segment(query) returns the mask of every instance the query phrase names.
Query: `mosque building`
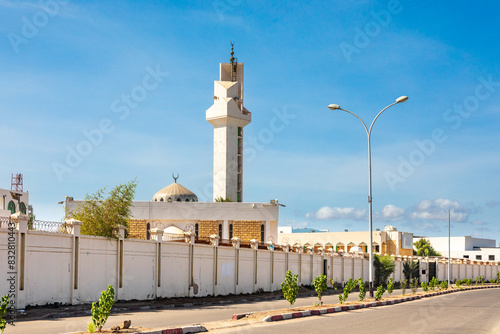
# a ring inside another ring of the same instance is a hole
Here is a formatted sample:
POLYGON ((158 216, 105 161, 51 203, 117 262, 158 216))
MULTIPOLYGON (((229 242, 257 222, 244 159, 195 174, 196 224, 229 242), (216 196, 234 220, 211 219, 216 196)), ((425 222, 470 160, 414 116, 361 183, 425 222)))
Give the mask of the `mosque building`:
MULTIPOLYGON (((260 242, 277 241, 279 209, 279 205, 276 200, 265 203, 243 203, 243 128, 251 122, 251 114, 244 106, 243 101, 244 63, 237 63, 232 46, 231 51, 230 63, 220 63, 220 79, 214 82, 214 103, 206 112, 206 119, 214 128, 213 189, 213 202, 198 202, 198 196, 177 182, 178 176, 174 178, 174 182, 155 193, 150 201, 134 201, 131 209, 132 217, 129 223, 128 237, 139 239, 150 239, 152 228, 164 229, 163 240, 180 238, 187 231, 193 231, 198 238, 207 238, 215 234, 225 241, 237 236, 243 243, 254 239, 260 242)), ((66 208, 70 211, 76 208, 79 202, 67 197, 66 208)))

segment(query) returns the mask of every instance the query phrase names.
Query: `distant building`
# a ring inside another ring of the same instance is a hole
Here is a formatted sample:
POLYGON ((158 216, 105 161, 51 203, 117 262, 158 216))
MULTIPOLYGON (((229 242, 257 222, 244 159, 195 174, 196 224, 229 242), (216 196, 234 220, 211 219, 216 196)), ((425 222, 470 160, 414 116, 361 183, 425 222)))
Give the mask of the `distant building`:
POLYGON ((278 229, 278 233, 315 233, 328 232, 328 230, 326 229, 303 228, 294 228, 290 226, 279 226, 278 229))
POLYGON ((29 193, 25 192, 14 192, 10 190, 6 189, 0 189, 0 217, 9 217, 10 215, 20 211, 25 214, 28 214, 29 193))
MULTIPOLYGON (((492 239, 477 238, 469 236, 465 236, 461 237, 451 237, 450 242, 451 258, 462 258, 476 260, 496 261, 500 260, 500 248, 496 246, 496 240, 492 239)), ((448 237, 436 237, 414 236, 413 241, 415 242, 423 238, 429 241, 432 247, 444 257, 448 257, 448 237)))
MULTIPOLYGON (((345 232, 295 233, 293 228, 292 233, 278 233, 278 242, 292 245, 297 243, 314 248, 324 247, 326 249, 332 249, 337 252, 349 252, 356 251, 369 252, 369 231, 353 232, 345 232)), ((373 231, 373 251, 379 253, 392 255, 409 256, 413 254, 413 247, 412 242, 413 238, 413 234, 408 232, 401 232, 392 226, 386 226, 384 231, 373 231)))

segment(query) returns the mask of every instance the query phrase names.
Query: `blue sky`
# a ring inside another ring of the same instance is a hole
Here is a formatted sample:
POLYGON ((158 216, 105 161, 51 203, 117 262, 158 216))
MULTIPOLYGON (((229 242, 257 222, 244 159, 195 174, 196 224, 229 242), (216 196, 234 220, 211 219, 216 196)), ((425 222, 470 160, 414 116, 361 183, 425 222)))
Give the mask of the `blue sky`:
POLYGON ((196 193, 201 201, 211 201, 212 167, 212 127, 205 119, 205 111, 213 104, 213 81, 218 79, 218 63, 228 61, 231 40, 235 41, 235 56, 245 64, 245 105, 252 113, 252 123, 245 128, 244 201, 263 202, 277 198, 288 206, 280 211, 280 225, 307 226, 335 231, 367 229, 367 138, 359 121, 345 112, 327 110, 328 105, 335 102, 370 123, 378 112, 403 94, 410 97, 408 102, 391 107, 376 122, 372 136, 374 228, 389 224, 418 235, 447 236, 447 211, 452 209, 452 234, 489 237, 500 241, 499 149, 500 93, 499 39, 500 25, 496 15, 500 6, 494 2, 461 1, 452 4, 426 1, 343 1, 281 2, 233 0, 197 1, 24 1, 0 0, 1 67, 0 86, 1 133, 3 158, 0 167, 0 188, 10 188, 10 173, 22 172, 38 219, 59 220, 63 214, 58 202, 68 195, 79 199, 99 189, 138 179, 136 200, 150 200, 154 193, 172 182, 172 171, 180 174, 179 182, 196 193), (126 95, 137 98, 125 103, 126 95), (68 157, 79 150, 80 157, 68 157))

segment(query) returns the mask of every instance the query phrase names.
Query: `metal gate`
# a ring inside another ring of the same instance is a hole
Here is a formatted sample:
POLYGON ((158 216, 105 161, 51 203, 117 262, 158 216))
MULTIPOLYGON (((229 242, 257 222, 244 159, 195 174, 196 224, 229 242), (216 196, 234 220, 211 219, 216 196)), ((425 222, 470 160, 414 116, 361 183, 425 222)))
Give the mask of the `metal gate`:
POLYGON ((436 268, 436 262, 429 262, 428 265, 428 269, 429 277, 428 275, 429 281, 433 279, 431 278, 437 277, 436 268))

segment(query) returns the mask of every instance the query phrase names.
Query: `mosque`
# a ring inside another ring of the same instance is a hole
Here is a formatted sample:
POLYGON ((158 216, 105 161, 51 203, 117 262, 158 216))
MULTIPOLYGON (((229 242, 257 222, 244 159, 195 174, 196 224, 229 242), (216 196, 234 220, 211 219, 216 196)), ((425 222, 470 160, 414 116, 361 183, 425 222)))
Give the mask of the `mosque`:
MULTIPOLYGON (((138 239, 150 239, 152 228, 164 229, 163 240, 179 239, 187 231, 193 231, 198 239, 208 238, 214 234, 225 240, 239 237, 243 243, 254 239, 260 242, 277 241, 279 209, 280 204, 275 200, 265 203, 243 203, 243 128, 251 122, 251 114, 244 106, 244 63, 237 63, 232 46, 231 51, 230 63, 220 63, 220 79, 214 82, 214 103, 206 112, 206 119, 214 128, 213 187, 213 202, 198 202, 198 196, 177 182, 178 176, 174 178, 174 182, 154 194, 151 201, 134 201, 131 209, 132 217, 129 223, 128 237, 138 239)), ((65 205, 69 211, 75 209, 79 202, 68 196, 65 205)))

